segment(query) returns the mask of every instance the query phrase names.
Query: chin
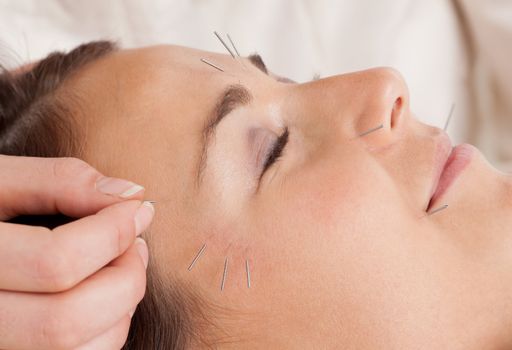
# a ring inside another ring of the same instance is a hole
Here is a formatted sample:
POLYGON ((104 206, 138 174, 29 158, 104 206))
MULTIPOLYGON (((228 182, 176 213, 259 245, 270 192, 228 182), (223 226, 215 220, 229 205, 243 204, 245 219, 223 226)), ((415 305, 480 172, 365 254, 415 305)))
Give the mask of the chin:
POLYGON ((475 181, 474 186, 474 191, 479 187, 483 187, 484 190, 489 192, 489 196, 493 196, 493 185, 496 184, 495 191, 497 191, 497 200, 499 204, 503 199, 504 207, 508 210, 512 210, 512 172, 506 172, 497 168, 484 156, 480 150, 474 147, 474 151, 475 157, 474 161, 476 166, 480 167, 481 174, 481 181, 475 181), (486 181, 487 177, 491 179, 491 181, 486 181))
POLYGON ((500 169, 499 169, 488 160, 482 152, 481 150, 476 147, 472 145, 466 145, 472 148, 475 156, 476 160, 491 170, 498 175, 503 176, 509 179, 512 179, 512 168, 507 171, 500 169))

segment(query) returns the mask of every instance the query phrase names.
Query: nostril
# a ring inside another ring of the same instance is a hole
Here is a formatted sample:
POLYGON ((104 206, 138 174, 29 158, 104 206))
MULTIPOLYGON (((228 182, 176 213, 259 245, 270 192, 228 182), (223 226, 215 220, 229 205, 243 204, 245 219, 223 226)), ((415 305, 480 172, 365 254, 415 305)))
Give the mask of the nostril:
POLYGON ((391 129, 396 128, 394 127, 398 124, 399 120, 398 120, 401 113, 402 107, 403 102, 402 97, 398 97, 395 101, 391 112, 390 125, 391 129))

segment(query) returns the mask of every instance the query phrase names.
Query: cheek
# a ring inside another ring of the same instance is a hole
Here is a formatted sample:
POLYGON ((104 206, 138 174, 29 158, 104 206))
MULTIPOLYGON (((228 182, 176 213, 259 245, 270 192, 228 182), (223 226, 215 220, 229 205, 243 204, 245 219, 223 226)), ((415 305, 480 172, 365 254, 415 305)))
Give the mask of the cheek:
POLYGON ((363 161, 353 174, 343 173, 333 167, 323 166, 288 179, 271 200, 273 210, 265 212, 253 233, 254 243, 258 250, 258 261, 265 268, 261 276, 270 289, 268 297, 280 311, 294 319, 307 318, 310 323, 325 321, 325 309, 347 330, 360 331, 374 326, 376 332, 389 326, 388 321, 394 317, 405 319, 408 315, 425 312, 414 304, 416 298, 423 299, 429 308, 432 297, 426 291, 438 291, 438 281, 427 276, 438 276, 441 270, 429 263, 430 251, 437 251, 437 245, 428 243, 417 237, 428 237, 427 232, 419 233, 415 222, 392 182, 383 170, 372 163, 363 161))
POLYGON ((370 159, 361 159, 356 163, 348 165, 327 161, 309 169, 303 169, 298 175, 289 177, 274 202, 281 205, 281 216, 297 230, 307 232, 315 232, 315 238, 330 239, 338 239, 341 234, 346 237, 358 234, 383 225, 387 222, 390 215, 383 215, 387 211, 395 213, 402 202, 395 186, 386 172, 376 163, 370 159))
POLYGON ((402 202, 391 181, 383 170, 374 161, 362 159, 354 166, 343 167, 339 162, 330 161, 318 162, 310 167, 303 167, 299 173, 289 176, 274 184, 263 204, 257 209, 258 217, 250 238, 260 254, 265 255, 262 260, 269 263, 268 269, 272 270, 272 264, 278 260, 279 264, 289 269, 307 269, 313 266, 326 272, 337 273, 341 258, 355 262, 360 258, 358 253, 376 246, 376 242, 381 242, 384 247, 388 240, 393 240, 400 231, 401 213, 406 213, 401 209, 402 202))
POLYGON ((374 161, 363 158, 349 166, 345 166, 340 161, 328 160, 316 164, 284 179, 275 186, 267 203, 261 207, 260 218, 251 239, 262 237, 257 245, 259 251, 270 252, 269 261, 275 261, 277 255, 282 264, 299 266, 306 269, 313 266, 320 270, 332 273, 339 273, 340 262, 344 260, 348 264, 356 264, 360 263, 362 253, 374 250, 371 254, 376 257, 383 256, 379 250, 385 251, 388 245, 397 243, 406 235, 407 223, 411 221, 411 216, 399 192, 385 170, 374 161))

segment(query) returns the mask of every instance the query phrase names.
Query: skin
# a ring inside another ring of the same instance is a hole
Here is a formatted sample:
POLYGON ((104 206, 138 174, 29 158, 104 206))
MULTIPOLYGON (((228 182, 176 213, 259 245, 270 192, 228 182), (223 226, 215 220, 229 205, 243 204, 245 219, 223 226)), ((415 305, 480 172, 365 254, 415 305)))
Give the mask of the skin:
POLYGON ((74 158, 37 158, 0 155, 0 197, 4 199, 0 205, 0 297, 0 348, 5 349, 119 349, 126 340, 132 314, 145 293, 146 281, 145 267, 148 260, 148 251, 145 243, 138 236, 148 227, 153 215, 151 209, 141 203, 143 190, 126 197, 119 196, 135 184, 121 179, 109 179, 82 161, 74 158), (21 215, 57 214, 61 213, 79 219, 51 230, 44 227, 3 222, 21 215), (105 187, 106 182, 115 186, 105 187), (101 311, 108 307, 108 314, 101 311))
POLYGON ((445 134, 439 129, 422 124, 411 114, 407 87, 400 75, 391 69, 375 69, 336 76, 302 84, 282 83, 258 70, 246 60, 243 65, 229 56, 172 46, 119 51, 87 67, 69 83, 81 102, 79 118, 88 142, 85 148, 85 160, 104 172, 145 184, 147 198, 156 200, 158 208, 151 230, 150 256, 169 280, 179 279, 202 293, 209 302, 231 312, 218 311, 212 315, 223 332, 221 348, 423 349, 428 348, 473 349, 501 349, 512 346, 512 278, 512 177, 494 170, 476 149, 467 168, 438 202, 438 206, 447 203, 450 208, 429 217, 425 214, 431 195, 439 150, 447 147, 445 134), (209 151, 200 186, 195 179, 201 153, 202 129, 223 90, 230 84, 243 84, 253 96, 251 103, 232 112, 220 123, 209 151), (262 162, 255 161, 259 149, 254 135, 269 135, 272 142, 286 126, 289 130, 289 141, 280 159, 259 179, 262 162), (204 254, 190 272, 187 268, 203 243, 208 244, 204 254), (220 291, 225 258, 230 259, 225 289, 220 291), (251 266, 251 289, 246 286, 245 259, 251 266), (383 123, 383 129, 358 139, 359 134, 383 123), (224 69, 223 73, 199 61, 206 58, 224 69))

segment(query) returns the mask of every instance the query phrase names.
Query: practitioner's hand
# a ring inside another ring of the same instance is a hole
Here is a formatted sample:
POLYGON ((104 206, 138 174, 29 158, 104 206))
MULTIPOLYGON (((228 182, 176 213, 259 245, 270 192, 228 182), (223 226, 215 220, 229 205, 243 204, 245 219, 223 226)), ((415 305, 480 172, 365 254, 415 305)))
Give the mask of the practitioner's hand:
POLYGON ((150 204, 142 204, 143 190, 126 181, 106 178, 84 162, 71 158, 33 158, 0 156, 0 221, 19 215, 50 214, 61 213, 70 217, 83 218, 53 229, 0 222, 0 344, 0 349, 120 349, 125 342, 132 314, 145 293, 146 273, 148 254, 146 244, 136 236, 146 229, 153 217, 153 210, 150 204))

